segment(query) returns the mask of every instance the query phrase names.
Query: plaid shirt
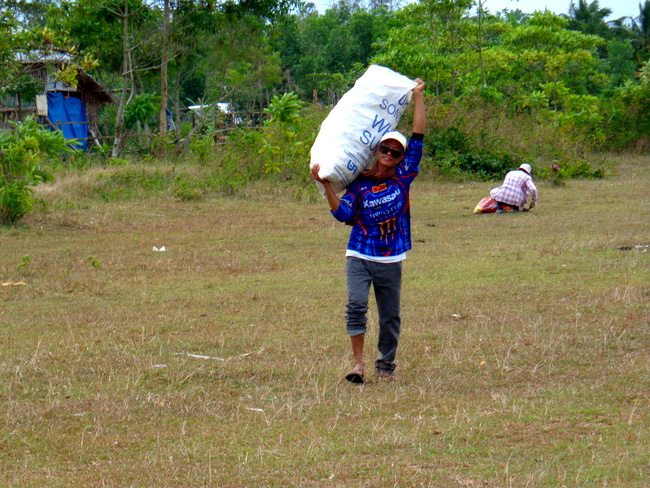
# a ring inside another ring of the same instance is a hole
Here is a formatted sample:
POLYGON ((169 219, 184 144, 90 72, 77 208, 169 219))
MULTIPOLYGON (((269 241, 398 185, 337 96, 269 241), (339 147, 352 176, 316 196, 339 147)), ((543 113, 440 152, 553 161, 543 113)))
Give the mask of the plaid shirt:
POLYGON ((531 202, 536 202, 537 198, 537 189, 530 175, 524 171, 519 169, 509 172, 506 176, 503 185, 499 187, 492 188, 490 192, 491 198, 500 203, 504 203, 510 205, 515 205, 522 209, 526 203, 529 194, 531 197, 531 202))
POLYGON ((338 211, 332 213, 335 218, 342 222, 352 221, 353 225, 347 249, 363 256, 385 258, 402 255, 411 248, 410 206, 409 195, 410 186, 418 173, 423 148, 422 135, 414 134, 408 144, 404 159, 396 166, 396 177, 381 183, 375 182, 360 176, 350 184, 341 199, 338 211))

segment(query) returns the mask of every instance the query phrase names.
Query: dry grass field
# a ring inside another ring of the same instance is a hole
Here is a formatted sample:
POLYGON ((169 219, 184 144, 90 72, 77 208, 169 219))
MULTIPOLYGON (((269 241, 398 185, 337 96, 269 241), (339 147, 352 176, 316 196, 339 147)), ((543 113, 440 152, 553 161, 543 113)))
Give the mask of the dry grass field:
MULTIPOLYGON (((360 387, 341 380, 351 365, 349 340, 344 330, 344 250, 350 228, 333 221, 323 200, 296 201, 289 190, 252 190, 250 196, 183 202, 164 197, 108 203, 89 199, 65 200, 29 215, 19 227, 0 229, 0 319, 0 487, 650 487, 650 203, 650 162, 647 155, 617 159, 616 174, 603 180, 570 180, 564 188, 540 184, 540 206, 527 214, 472 215, 474 205, 489 192, 490 183, 440 183, 422 176, 412 191, 414 247, 405 263, 402 340, 397 360, 399 381, 389 384, 371 381, 360 387)), ((371 364, 375 354, 375 316, 372 312, 365 356, 371 364)))

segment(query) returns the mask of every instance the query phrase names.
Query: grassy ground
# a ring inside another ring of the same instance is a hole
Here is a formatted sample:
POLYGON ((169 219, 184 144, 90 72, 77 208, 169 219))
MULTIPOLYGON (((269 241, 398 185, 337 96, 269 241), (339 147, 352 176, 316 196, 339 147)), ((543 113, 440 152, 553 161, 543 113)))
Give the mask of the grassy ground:
MULTIPOLYGON (((132 200, 123 203, 73 202, 30 215, 21 227, 0 229, 0 283, 26 283, 0 287, 0 487, 299 487, 412 487, 650 487, 650 404, 649 255, 650 233, 650 165, 646 156, 619 160, 617 175, 604 180, 569 181, 567 187, 540 186, 540 204, 532 213, 517 215, 472 215, 473 206, 487 194, 490 184, 443 184, 421 178, 412 191, 414 246, 405 265, 402 340, 398 357, 399 381, 391 385, 372 381, 360 388, 340 381, 351 365, 349 341, 343 329, 344 250, 349 228, 334 222, 323 201, 299 204, 279 191, 251 198, 220 198, 186 203, 168 199, 132 200)), ((375 356, 376 318, 373 312, 366 350, 369 364, 375 356)))

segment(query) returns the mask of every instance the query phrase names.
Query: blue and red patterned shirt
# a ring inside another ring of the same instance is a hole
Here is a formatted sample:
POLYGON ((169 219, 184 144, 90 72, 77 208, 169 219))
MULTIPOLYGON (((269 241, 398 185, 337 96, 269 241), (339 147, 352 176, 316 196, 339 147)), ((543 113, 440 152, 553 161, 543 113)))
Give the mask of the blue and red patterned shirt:
POLYGON ((353 226, 348 243, 346 255, 379 262, 394 262, 404 260, 406 251, 411 250, 410 202, 409 195, 410 185, 418 174, 423 146, 423 135, 414 133, 409 142, 404 157, 397 166, 395 177, 382 182, 376 182, 362 176, 357 177, 347 188, 341 199, 338 210, 331 213, 338 221, 351 223, 353 226))

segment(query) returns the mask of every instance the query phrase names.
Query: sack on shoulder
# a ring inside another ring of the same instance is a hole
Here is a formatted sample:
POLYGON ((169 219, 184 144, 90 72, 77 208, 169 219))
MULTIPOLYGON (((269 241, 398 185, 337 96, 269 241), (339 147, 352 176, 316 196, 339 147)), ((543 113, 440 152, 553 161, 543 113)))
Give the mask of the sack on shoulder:
MULTIPOLYGON (((310 169, 316 163, 320 165, 319 176, 330 181, 333 190, 338 193, 344 190, 362 171, 366 170, 372 161, 373 152, 379 143, 382 136, 388 132, 396 130, 401 116, 411 99, 413 89, 418 83, 385 67, 372 65, 356 82, 353 88, 346 92, 323 122, 310 152, 310 169)), ((324 196, 324 190, 320 184, 321 191, 324 196)))

